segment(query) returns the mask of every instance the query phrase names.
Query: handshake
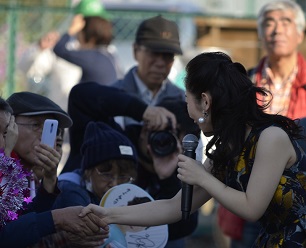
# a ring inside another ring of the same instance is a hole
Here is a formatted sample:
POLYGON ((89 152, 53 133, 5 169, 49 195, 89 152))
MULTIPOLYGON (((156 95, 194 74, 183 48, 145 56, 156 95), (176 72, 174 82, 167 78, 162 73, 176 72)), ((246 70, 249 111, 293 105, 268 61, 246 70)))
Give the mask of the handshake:
MULTIPOLYGON (((66 240, 71 244, 77 247, 96 247, 102 245, 109 235, 109 228, 106 222, 101 218, 91 211, 90 207, 92 205, 91 203, 88 207, 76 206, 59 209, 51 210, 55 228, 58 234, 64 234, 66 240)), ((95 207, 100 208, 99 205, 95 207)))

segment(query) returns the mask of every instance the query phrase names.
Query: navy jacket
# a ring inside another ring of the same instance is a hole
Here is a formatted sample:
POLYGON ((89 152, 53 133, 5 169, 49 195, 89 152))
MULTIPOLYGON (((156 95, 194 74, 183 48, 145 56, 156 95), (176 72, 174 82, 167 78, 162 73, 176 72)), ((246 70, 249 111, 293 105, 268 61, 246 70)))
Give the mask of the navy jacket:
MULTIPOLYGON (((74 123, 70 130, 70 139, 71 149, 69 158, 65 166, 68 164, 70 171, 80 167, 81 160, 80 149, 82 144, 86 126, 91 121, 100 121, 109 122, 109 118, 115 116, 128 116, 132 117, 136 120, 140 121, 147 105, 140 100, 139 97, 134 97, 119 89, 112 87, 102 86, 95 83, 88 83, 75 85, 70 93, 68 107, 68 112, 74 123)), ((180 180, 176 176, 176 172, 170 177, 164 180, 159 180, 156 175, 150 175, 139 165, 138 176, 148 183, 147 185, 137 184, 145 190, 149 189, 148 193, 155 199, 167 199, 173 197, 181 188, 180 180)), ((169 240, 173 240, 181 238, 191 234, 197 228, 197 217, 198 213, 193 213, 188 221, 181 221, 169 225, 169 240)), ((137 141, 139 137, 139 132, 128 132, 125 129, 125 133, 137 147, 137 141)))
MULTIPOLYGON (((132 71, 136 70, 137 66, 136 66, 129 70, 129 71, 125 76, 124 78, 117 81, 111 86, 121 89, 138 98, 141 99, 141 97, 135 78, 132 71)), ((164 88, 157 96, 156 102, 157 104, 163 100, 164 99, 170 99, 168 98, 176 99, 180 99, 184 101, 185 101, 185 92, 181 89, 175 85, 168 79, 166 79, 165 82, 164 88)), ((131 120, 131 118, 126 117, 125 116, 124 121, 125 126, 136 123, 134 122, 136 121, 131 120)), ((150 105, 152 104, 146 103, 150 105)))
POLYGON ((79 82, 91 82, 93 81, 103 85, 109 85, 118 79, 118 75, 117 74, 115 60, 113 56, 107 50, 102 48, 98 49, 87 49, 71 50, 67 49, 67 44, 71 38, 68 34, 64 34, 55 46, 53 50, 56 55, 72 63, 81 67, 82 71, 82 76, 79 82))
MULTIPOLYGON (((111 85, 117 88, 121 89, 129 93, 130 94, 140 98, 139 92, 137 86, 133 73, 133 71, 138 67, 136 66, 132 68, 131 68, 124 78, 117 81, 113 84, 111 85)), ((165 98, 173 98, 185 100, 185 92, 181 89, 175 85, 168 79, 166 79, 165 85, 165 89, 158 95, 157 102, 159 102, 165 98)))
POLYGON ((81 178, 82 177, 81 170, 77 169, 76 171, 64 173, 59 176, 59 183, 58 183, 61 193, 58 197, 53 206, 54 209, 67 207, 74 206, 86 206, 91 203, 94 204, 99 205, 101 199, 97 197, 92 193, 86 190, 84 183, 81 178))
POLYGON ((73 87, 70 93, 68 101, 68 112, 74 123, 69 130, 70 142, 70 153, 67 161, 63 169, 62 173, 66 172, 70 172, 76 169, 80 168, 81 157, 80 152, 81 144, 82 146, 86 125, 91 121, 101 121, 115 124, 112 118, 114 116, 129 116, 136 120, 140 121, 147 107, 145 103, 139 99, 130 95, 125 92, 114 87, 104 86, 94 82, 89 82, 85 84, 79 84, 73 87))
POLYGON ((54 223, 50 209, 51 209, 59 193, 59 189, 56 189, 54 194, 50 194, 45 191, 43 187, 38 189, 37 194, 32 203, 28 205, 26 210, 23 213, 18 219, 7 223, 0 231, 0 247, 6 248, 19 248, 26 247, 29 245, 37 243, 41 238, 47 235, 54 233, 55 231, 54 223))

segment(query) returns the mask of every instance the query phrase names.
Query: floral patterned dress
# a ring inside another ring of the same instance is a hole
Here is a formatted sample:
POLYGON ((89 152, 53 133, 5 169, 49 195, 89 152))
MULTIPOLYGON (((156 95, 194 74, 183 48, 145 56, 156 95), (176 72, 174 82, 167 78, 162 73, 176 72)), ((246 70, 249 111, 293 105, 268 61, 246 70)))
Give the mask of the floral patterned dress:
MULTIPOLYGON (((274 195, 266 211, 259 221, 262 227, 259 235, 253 247, 285 248, 302 248, 306 247, 306 154, 300 147, 296 140, 291 140, 297 155, 297 160, 289 169, 285 169, 279 183, 274 195)), ((247 186, 254 161, 257 143, 260 135, 263 129, 253 129, 245 143, 251 142, 251 146, 249 156, 249 160, 247 164, 244 158, 245 148, 242 154, 241 154, 235 167, 235 171, 229 172, 226 175, 226 182, 229 186, 241 191, 246 191, 247 186)))

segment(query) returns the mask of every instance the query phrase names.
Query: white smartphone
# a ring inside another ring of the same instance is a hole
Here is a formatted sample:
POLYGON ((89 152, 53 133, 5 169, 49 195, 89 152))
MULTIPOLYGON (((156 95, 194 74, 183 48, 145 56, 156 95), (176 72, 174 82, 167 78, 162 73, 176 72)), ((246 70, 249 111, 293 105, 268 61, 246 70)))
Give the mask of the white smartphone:
POLYGON ((56 137, 57 135, 58 121, 54 119, 46 119, 44 123, 41 140, 41 143, 45 144, 53 148, 54 148, 55 144, 56 137))

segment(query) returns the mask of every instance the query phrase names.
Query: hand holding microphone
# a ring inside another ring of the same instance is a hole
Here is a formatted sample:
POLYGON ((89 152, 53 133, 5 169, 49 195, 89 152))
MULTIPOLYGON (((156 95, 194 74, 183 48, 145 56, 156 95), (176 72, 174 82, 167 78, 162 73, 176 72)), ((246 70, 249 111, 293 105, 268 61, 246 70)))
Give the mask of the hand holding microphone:
MULTIPOLYGON (((191 209, 192 202, 193 186, 186 183, 182 182, 182 194, 181 203, 182 219, 186 221, 189 217, 191 209)), ((183 139, 182 143, 183 149, 183 154, 188 157, 195 159, 196 155, 195 151, 198 145, 198 139, 195 135, 191 134, 187 134, 183 139)))

